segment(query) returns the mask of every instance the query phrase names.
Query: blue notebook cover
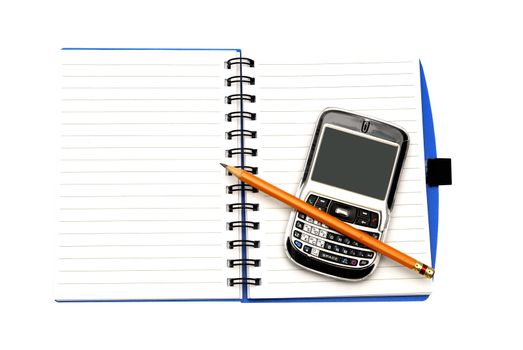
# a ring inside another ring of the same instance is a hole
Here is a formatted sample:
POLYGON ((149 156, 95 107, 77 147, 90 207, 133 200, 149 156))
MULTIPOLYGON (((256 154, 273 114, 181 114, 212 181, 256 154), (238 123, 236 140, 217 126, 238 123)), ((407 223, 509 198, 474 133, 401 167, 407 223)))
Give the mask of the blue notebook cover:
MULTIPOLYGON (((74 300, 74 302, 157 302, 168 301, 172 302, 181 301, 199 302, 220 301, 239 301, 247 303, 280 302, 346 302, 403 301, 422 301, 427 299, 430 295, 402 296, 351 297, 305 298, 278 298, 252 299, 248 298, 248 289, 245 283, 242 286, 242 299, 236 299, 154 299, 150 300, 146 299, 131 300, 127 299, 117 300, 74 300)), ((425 160, 437 157, 435 137, 433 121, 430 102, 427 85, 422 64, 420 63, 420 79, 422 106, 422 114, 424 138, 424 153, 425 160)), ((432 267, 435 267, 437 247, 439 194, 437 186, 433 187, 426 186, 430 237, 430 245, 432 260, 432 267)), ((241 59, 242 53, 241 49, 235 48, 62 48, 62 50, 165 50, 192 51, 226 51, 237 52, 241 59)), ((242 221, 246 221, 245 200, 245 191, 241 191, 241 198, 242 206, 241 217, 242 221)), ((247 239, 246 227, 242 225, 242 231, 241 236, 243 241, 247 239)), ((247 279, 247 266, 242 264, 242 277, 247 279)), ((244 244, 242 247, 242 256, 244 260, 247 255, 247 248, 244 244)), ((243 168, 245 164, 245 158, 242 152, 240 159, 240 164, 243 168)), ((240 147, 244 149, 244 138, 240 137, 240 147)), ((240 129, 244 131, 243 118, 240 118, 240 129)), ((240 100, 240 111, 243 112, 243 100, 240 100)), ((240 65, 240 76, 242 76, 242 65, 240 65)), ((243 93, 242 88, 242 84, 240 84, 240 93, 243 93)), ((61 300, 57 302, 71 302, 61 300)))

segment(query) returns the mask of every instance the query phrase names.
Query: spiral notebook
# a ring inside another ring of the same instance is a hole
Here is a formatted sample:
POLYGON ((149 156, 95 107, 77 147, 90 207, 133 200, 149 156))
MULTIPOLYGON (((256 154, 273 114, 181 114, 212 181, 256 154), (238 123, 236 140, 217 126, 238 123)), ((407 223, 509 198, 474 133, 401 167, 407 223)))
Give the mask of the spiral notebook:
POLYGON ((273 57, 245 58, 239 49, 75 49, 62 49, 62 99, 58 252, 56 286, 56 301, 189 300, 212 300, 254 302, 279 301, 424 300, 431 292, 431 282, 384 258, 375 273, 366 281, 354 283, 336 280, 301 269, 288 260, 284 253, 283 236, 290 209, 250 187, 239 183, 222 169, 219 163, 236 165, 254 173, 291 193, 295 194, 318 115, 325 107, 339 107, 394 122, 404 127, 410 135, 411 144, 399 187, 387 242, 422 261, 435 261, 437 206, 437 190, 426 191, 424 159, 435 152, 431 115, 420 65, 418 59, 365 60, 353 59, 333 60, 273 57))

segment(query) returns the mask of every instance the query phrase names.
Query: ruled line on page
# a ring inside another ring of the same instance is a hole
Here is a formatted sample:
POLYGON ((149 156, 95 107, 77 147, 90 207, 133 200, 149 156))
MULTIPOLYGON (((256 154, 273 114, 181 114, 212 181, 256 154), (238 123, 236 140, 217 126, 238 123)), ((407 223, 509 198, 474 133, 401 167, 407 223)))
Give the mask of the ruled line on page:
POLYGON ((83 211, 106 210, 187 210, 202 209, 200 210, 211 209, 220 209, 223 207, 216 206, 212 207, 198 206, 191 207, 112 207, 108 208, 98 207, 91 207, 87 208, 83 207, 65 207, 59 208, 59 210, 74 211, 83 211))
POLYGON ((413 62, 409 60, 405 61, 406 60, 400 60, 398 61, 364 61, 342 62, 322 62, 292 63, 257 63, 258 66, 308 66, 313 65, 311 66, 320 65, 372 65, 377 64, 375 65, 384 64, 409 64, 413 62))
POLYGON ((192 63, 188 62, 186 63, 62 63, 62 66, 213 66, 217 67, 217 66, 221 67, 220 64, 196 63, 192 63))
POLYGON ((83 114, 94 113, 92 114, 99 113, 218 113, 221 111, 215 110, 62 110, 61 112, 66 114, 68 113, 72 114, 74 113, 83 114))
POLYGON ((222 76, 216 75, 62 75, 62 77, 67 78, 174 78, 219 78, 222 76))
POLYGON ((186 231, 168 232, 156 232, 152 231, 144 232, 60 232, 59 235, 151 235, 156 234, 161 235, 184 234, 221 234, 224 232, 214 231, 190 231, 184 230, 186 231))
POLYGON ((200 182, 148 182, 146 183, 60 183, 60 186, 145 186, 176 185, 211 185, 222 184, 218 182, 206 182, 208 183, 200 182))
POLYGON ((134 123, 126 122, 108 122, 102 123, 94 122, 72 123, 61 123, 61 125, 94 125, 101 126, 108 125, 106 126, 133 125, 217 125, 222 123, 214 122, 132 122, 134 123))
POLYGON ((182 284, 186 285, 197 284, 222 284, 225 282, 223 281, 173 281, 165 282, 161 281, 157 282, 128 282, 58 282, 59 285, 145 285, 168 284, 182 284))
POLYGON ((192 158, 194 159, 188 158, 89 158, 91 159, 83 158, 67 158, 65 159, 61 159, 61 161, 66 162, 88 162, 95 161, 93 162, 104 161, 112 162, 123 161, 181 161, 179 160, 188 161, 203 161, 201 160, 210 161, 215 161, 220 158, 192 158))
POLYGON ((64 134, 60 137, 109 137, 113 138, 114 137, 224 137, 224 135, 222 134, 165 134, 109 134, 111 135, 103 134, 64 134))
POLYGON ((149 194, 139 194, 141 195, 133 194, 120 194, 118 195, 60 195, 60 197, 65 198, 141 198, 145 198, 149 197, 153 198, 157 197, 161 198, 162 197, 179 197, 183 198, 185 197, 189 198, 194 197, 221 197, 221 195, 190 195, 168 194, 157 195, 149 194))
POLYGON ((102 244, 80 245, 59 245, 60 248, 98 248, 103 247, 101 248, 112 247, 211 247, 222 246, 222 244, 199 243, 197 244, 102 244))
POLYGON ((407 99, 416 98, 413 96, 388 96, 386 97, 320 97, 316 98, 312 97, 298 98, 264 98, 264 100, 269 101, 333 101, 356 100, 367 100, 390 99, 407 99))
POLYGON ((331 77, 354 76, 397 76, 414 75, 410 72, 397 72, 395 73, 353 73, 331 74, 299 74, 277 75, 269 75, 263 74, 257 76, 263 78, 290 78, 313 77, 331 77))
POLYGON ((217 149, 223 147, 217 146, 77 146, 62 146, 61 149, 217 149))
POLYGON ((196 173, 194 172, 203 173, 213 173, 215 174, 222 173, 221 171, 207 170, 198 171, 190 170, 119 170, 115 171, 62 171, 59 173, 66 174, 94 174, 111 173, 115 174, 122 173, 196 173))
POLYGON ((412 87, 416 85, 410 84, 377 84, 375 85, 342 85, 320 86, 261 86, 257 89, 262 89, 271 90, 275 89, 277 90, 282 89, 280 90, 297 89, 333 89, 356 88, 384 88, 407 87, 412 87))
POLYGON ((223 101, 223 98, 63 98, 62 101, 86 101, 90 102, 107 101, 138 101, 136 102, 143 101, 223 101))
POLYGON ((153 260, 170 259, 168 260, 176 259, 180 260, 189 259, 223 259, 223 256, 137 256, 139 257, 133 256, 135 257, 59 257, 60 260, 140 260, 144 259, 149 260, 153 260))
POLYGON ((78 272, 83 273, 83 272, 88 273, 101 273, 108 272, 106 273, 121 272, 191 272, 214 271, 222 271, 222 269, 214 268, 182 268, 178 269, 115 269, 83 270, 58 270, 58 272, 63 273, 74 273, 78 272))
POLYGON ((165 90, 220 90, 220 87, 204 86, 63 86, 62 89, 67 90, 134 90, 139 89, 150 90, 154 89, 165 90))

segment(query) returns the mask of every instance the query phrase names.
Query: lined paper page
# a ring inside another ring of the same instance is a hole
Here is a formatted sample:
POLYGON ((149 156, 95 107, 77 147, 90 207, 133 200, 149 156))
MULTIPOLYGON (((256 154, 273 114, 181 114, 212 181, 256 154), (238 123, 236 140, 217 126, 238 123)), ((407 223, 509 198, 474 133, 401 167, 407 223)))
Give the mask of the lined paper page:
POLYGON ((238 220, 236 213, 226 213, 225 204, 235 200, 225 193, 225 186, 234 183, 217 163, 226 161, 224 150, 234 145, 227 144, 224 134, 232 126, 223 119, 226 112, 224 78, 231 73, 225 70, 223 62, 234 56, 235 52, 183 51, 75 51, 63 51, 62 80, 60 223, 58 258, 57 300, 98 299, 140 299, 239 298, 239 289, 226 286, 226 277, 237 277, 238 271, 226 267, 226 258, 239 258, 238 252, 226 249, 226 240, 238 239, 237 233, 225 230, 227 221, 238 220))
MULTIPOLYGON (((391 245, 422 261, 430 262, 430 252, 424 174, 423 137, 420 98, 419 69, 417 60, 364 61, 358 60, 291 62, 258 60, 256 68, 256 92, 258 100, 258 128, 260 136, 258 165, 261 177, 291 193, 296 193, 317 119, 321 111, 328 107, 338 107, 389 121, 401 126, 408 132, 411 142, 397 192, 395 205, 386 241, 391 245)), ((284 232, 289 218, 290 210, 278 202, 262 194, 259 197, 260 210, 258 217, 261 223, 260 231, 262 246, 256 253, 263 261, 258 273, 262 279, 262 286, 250 288, 250 298, 297 297, 313 297, 417 294, 430 292, 430 282, 387 258, 382 258, 378 268, 368 280, 355 283, 346 282, 319 275, 305 270, 292 263, 284 253, 284 232)))

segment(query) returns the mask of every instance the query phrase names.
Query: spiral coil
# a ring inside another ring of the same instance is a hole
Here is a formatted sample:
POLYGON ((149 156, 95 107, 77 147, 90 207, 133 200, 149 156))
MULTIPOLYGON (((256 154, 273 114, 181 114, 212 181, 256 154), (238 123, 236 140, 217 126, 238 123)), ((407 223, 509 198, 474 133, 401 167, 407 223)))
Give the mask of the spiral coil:
MULTIPOLYGON (((234 110, 225 114, 226 122, 235 122, 239 127, 226 132, 225 136, 227 140, 236 139, 241 147, 226 149, 226 158, 238 157, 239 167, 254 174, 258 174, 258 168, 246 165, 246 156, 256 157, 259 150, 246 146, 245 140, 257 138, 257 132, 253 130, 248 130, 244 126, 246 120, 256 121, 256 113, 245 110, 246 104, 256 103, 256 95, 243 93, 243 85, 255 86, 255 78, 242 74, 242 67, 254 67, 254 60, 243 57, 236 57, 225 62, 225 68, 229 70, 237 66, 240 74, 231 76, 225 79, 225 86, 230 87, 235 86, 239 87, 239 93, 230 94, 225 97, 224 101, 226 105, 237 105, 239 110, 234 110)), ((248 259, 246 248, 260 248, 260 241, 247 239, 247 230, 259 230, 259 222, 246 220, 246 211, 259 211, 259 203, 248 203, 242 194, 242 202, 228 203, 226 207, 227 212, 233 212, 238 211, 243 220, 226 222, 227 231, 240 230, 242 239, 227 241, 227 249, 241 249, 242 259, 227 259, 227 266, 231 268, 240 267, 243 271, 242 275, 246 276, 247 267, 260 267, 260 259, 248 259)), ((248 192, 257 193, 258 189, 240 182, 226 187, 227 194, 238 192, 243 194, 248 192)), ((244 285, 258 285, 262 282, 260 278, 243 278, 228 278, 227 282, 229 286, 244 285)), ((231 175, 228 171, 226 175, 231 175)))

